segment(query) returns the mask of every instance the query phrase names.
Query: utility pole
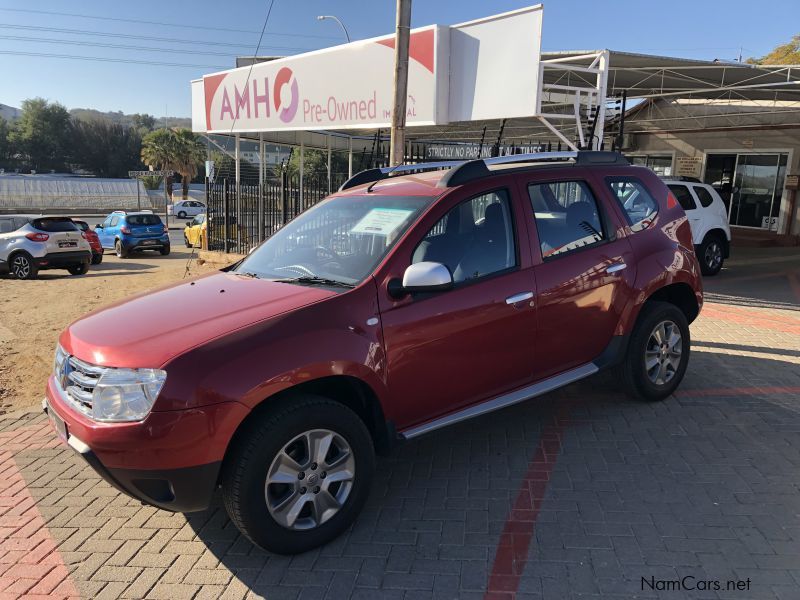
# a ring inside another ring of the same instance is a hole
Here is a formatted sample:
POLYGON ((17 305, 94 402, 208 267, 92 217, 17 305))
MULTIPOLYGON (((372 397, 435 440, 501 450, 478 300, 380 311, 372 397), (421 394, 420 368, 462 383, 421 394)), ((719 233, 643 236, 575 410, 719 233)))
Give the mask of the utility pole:
POLYGON ((396 34, 395 39, 395 66, 394 89, 394 106, 393 110, 390 143, 390 166, 402 165, 404 158, 407 90, 411 8, 412 0, 397 0, 396 34))

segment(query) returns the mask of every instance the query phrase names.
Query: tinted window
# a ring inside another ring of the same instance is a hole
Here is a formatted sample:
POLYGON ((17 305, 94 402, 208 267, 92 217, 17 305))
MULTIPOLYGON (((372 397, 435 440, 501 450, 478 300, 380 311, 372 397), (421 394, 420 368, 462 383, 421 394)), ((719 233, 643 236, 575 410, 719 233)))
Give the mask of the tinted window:
POLYGON ((648 227, 656 216, 658 209, 658 205, 644 185, 636 178, 607 178, 608 184, 625 212, 628 221, 633 231, 639 231, 648 227))
POLYGON ((597 203, 589 187, 582 180, 528 185, 528 190, 533 210, 543 259, 603 241, 605 236, 597 203))
POLYGON ((141 215, 129 215, 126 220, 129 225, 138 226, 145 226, 156 225, 161 224, 161 220, 157 215, 151 214, 143 214, 141 215))
POLYGON ((458 205, 447 213, 427 234, 414 251, 411 263, 427 261, 438 262, 447 266, 456 282, 478 278, 514 267, 517 263, 511 213, 508 194, 504 189, 481 195, 458 205))
POLYGON ((676 198, 684 210, 692 210, 696 209, 696 204, 687 186, 681 185, 668 185, 669 189, 676 198))
POLYGON ((713 197, 709 191, 705 188, 700 186, 694 186, 694 190, 700 202, 703 207, 709 207, 713 202, 713 197))
POLYGON ((13 219, 9 218, 0 218, 0 234, 9 233, 18 229, 14 225, 13 219))
POLYGON ((86 222, 78 221, 74 221, 75 225, 81 230, 83 231, 87 231, 89 230, 89 226, 86 222))
POLYGON ((60 232, 75 231, 79 228, 68 218, 39 218, 32 221, 32 226, 40 231, 49 232, 60 232))

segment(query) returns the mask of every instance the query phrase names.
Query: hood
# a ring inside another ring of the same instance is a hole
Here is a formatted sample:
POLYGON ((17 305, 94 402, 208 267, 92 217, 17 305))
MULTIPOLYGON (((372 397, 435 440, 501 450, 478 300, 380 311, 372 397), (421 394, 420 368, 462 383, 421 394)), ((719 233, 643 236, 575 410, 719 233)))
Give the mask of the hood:
POLYGON ((189 280, 130 298, 95 311, 74 322, 60 335, 60 342, 66 351, 90 363, 107 366, 142 368, 158 368, 176 356, 198 345, 246 326, 333 296, 337 292, 308 286, 274 282, 225 273, 215 273, 193 280, 189 280))

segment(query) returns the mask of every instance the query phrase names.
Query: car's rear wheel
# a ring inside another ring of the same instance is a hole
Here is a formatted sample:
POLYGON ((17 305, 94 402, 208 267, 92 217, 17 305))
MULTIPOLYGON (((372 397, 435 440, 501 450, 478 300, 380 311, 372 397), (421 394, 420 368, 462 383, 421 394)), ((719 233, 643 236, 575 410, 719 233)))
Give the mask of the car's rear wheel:
POLYGON ((722 268, 724 260, 723 242, 718 235, 710 235, 704 240, 699 249, 698 258, 700 262, 703 275, 710 276, 718 274, 722 268))
POLYGON ((117 257, 122 258, 126 258, 129 254, 122 244, 120 240, 116 240, 114 248, 116 253, 117 257))
POLYGON ((662 302, 649 302, 643 308, 631 337, 625 358, 620 368, 621 376, 627 392, 634 398, 645 400, 661 400, 673 393, 684 377, 690 354, 690 336, 688 322, 683 312, 673 304, 662 302))
POLYGON ((70 274, 75 276, 80 275, 86 274, 89 269, 89 262, 85 263, 82 263, 79 265, 72 266, 67 269, 70 274))
POLYGON ((35 279, 38 275, 38 268, 30 255, 23 252, 21 252, 14 255, 10 262, 10 273, 16 278, 26 280, 35 279))
POLYGON ((374 468, 374 450, 370 435, 361 419, 351 410, 343 405, 319 396, 302 395, 276 405, 251 423, 235 443, 226 459, 222 477, 223 500, 231 520, 255 544, 269 551, 284 554, 304 552, 328 542, 340 534, 353 522, 367 498, 374 468))

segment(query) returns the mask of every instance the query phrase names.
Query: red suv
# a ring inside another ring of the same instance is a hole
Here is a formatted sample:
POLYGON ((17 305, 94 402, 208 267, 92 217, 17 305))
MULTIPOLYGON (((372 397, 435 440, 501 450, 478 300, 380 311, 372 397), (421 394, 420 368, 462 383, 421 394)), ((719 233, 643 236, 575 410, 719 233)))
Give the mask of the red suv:
POLYGON ((540 154, 370 170, 355 175, 336 193, 290 222, 243 260, 224 270, 111 305, 79 319, 61 334, 44 405, 62 438, 120 491, 163 509, 188 512, 206 508, 219 485, 231 519, 252 542, 278 553, 302 552, 334 538, 355 519, 370 489, 375 452, 385 453, 396 443, 542 394, 608 368, 616 368, 624 388, 637 399, 658 400, 672 393, 683 378, 689 357, 689 325, 698 315, 702 302, 700 273, 685 212, 654 173, 608 151, 540 154))

